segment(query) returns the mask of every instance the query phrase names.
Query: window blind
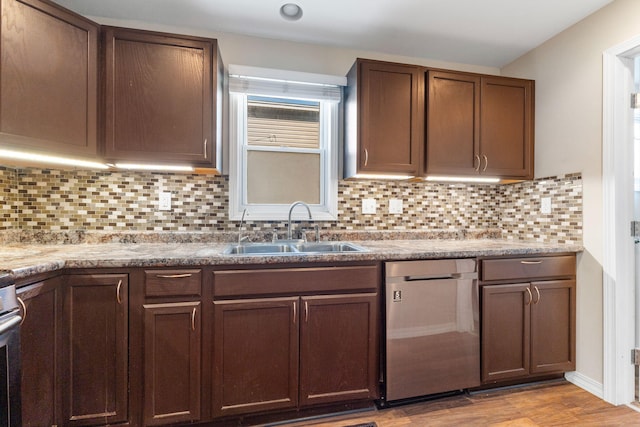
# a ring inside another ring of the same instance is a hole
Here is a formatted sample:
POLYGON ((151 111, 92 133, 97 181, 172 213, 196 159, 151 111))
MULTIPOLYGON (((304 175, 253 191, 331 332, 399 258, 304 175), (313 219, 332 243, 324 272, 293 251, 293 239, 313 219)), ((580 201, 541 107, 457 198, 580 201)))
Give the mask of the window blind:
POLYGON ((247 104, 247 145, 252 146, 282 147, 295 148, 318 149, 320 138, 319 104, 309 105, 279 102, 255 99, 250 97, 247 104))

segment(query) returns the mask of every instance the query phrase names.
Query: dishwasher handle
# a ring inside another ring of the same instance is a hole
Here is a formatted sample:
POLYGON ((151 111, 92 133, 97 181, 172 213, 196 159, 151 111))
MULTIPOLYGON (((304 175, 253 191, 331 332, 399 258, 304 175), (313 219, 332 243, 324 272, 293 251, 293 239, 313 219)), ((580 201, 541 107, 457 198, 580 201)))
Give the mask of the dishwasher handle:
POLYGON ((477 272, 466 272, 464 273, 459 273, 441 274, 431 275, 427 274, 425 275, 403 276, 402 281, 406 282, 419 281, 442 280, 473 280, 478 278, 477 272))

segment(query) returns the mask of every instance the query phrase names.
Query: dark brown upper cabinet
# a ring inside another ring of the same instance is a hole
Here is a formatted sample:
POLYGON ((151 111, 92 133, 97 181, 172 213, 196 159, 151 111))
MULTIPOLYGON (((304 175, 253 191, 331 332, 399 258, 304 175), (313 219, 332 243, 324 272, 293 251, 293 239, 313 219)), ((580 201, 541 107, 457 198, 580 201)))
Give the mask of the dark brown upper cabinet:
POLYGON ((483 175, 515 180, 532 179, 534 172, 533 140, 534 82, 528 80, 445 71, 429 70, 427 74, 427 107, 425 175, 459 175, 466 176, 483 175))
POLYGON ((429 174, 439 174, 458 175, 478 172, 480 163, 480 76, 449 72, 437 71, 428 71, 427 76, 427 123, 426 132, 427 138, 425 171, 429 174))
POLYGON ((366 174, 403 175, 415 176, 420 173, 422 150, 424 139, 424 71, 420 66, 398 64, 358 59, 349 72, 348 83, 345 94, 345 178, 366 174))
POLYGON ((506 178, 525 179, 533 179, 534 166, 534 81, 502 77, 483 76, 481 80, 481 94, 480 143, 482 164, 481 169, 482 173, 506 178))
POLYGON ((111 161, 125 162, 129 161, 153 163, 180 163, 211 168, 219 168, 220 157, 216 151, 221 141, 221 123, 224 75, 216 40, 203 38, 110 27, 104 27, 105 65, 105 158, 111 161))
POLYGON ((0 146, 41 151, 59 155, 94 157, 97 153, 98 135, 98 49, 99 25, 53 3, 45 0, 1 0, 0 5, 1 15, 0 44, 0 146))

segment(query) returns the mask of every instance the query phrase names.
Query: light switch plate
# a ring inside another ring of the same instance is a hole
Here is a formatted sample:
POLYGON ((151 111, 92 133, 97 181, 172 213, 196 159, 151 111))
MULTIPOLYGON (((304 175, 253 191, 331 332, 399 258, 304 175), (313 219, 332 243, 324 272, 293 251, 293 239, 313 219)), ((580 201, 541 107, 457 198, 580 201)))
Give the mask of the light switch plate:
POLYGON ((392 214, 402 214, 403 212, 403 200, 401 199, 390 199, 389 202, 389 213, 392 214))
POLYGON ((164 211, 170 211, 171 209, 171 192, 166 192, 163 191, 159 192, 159 210, 164 211))
POLYGON ((545 197, 541 198, 541 213, 544 214, 550 214, 551 212, 552 207, 551 202, 551 198, 549 197, 545 197))
POLYGON ((362 199, 362 213, 365 214, 375 214, 376 212, 377 205, 376 200, 371 198, 366 198, 368 199, 362 199))

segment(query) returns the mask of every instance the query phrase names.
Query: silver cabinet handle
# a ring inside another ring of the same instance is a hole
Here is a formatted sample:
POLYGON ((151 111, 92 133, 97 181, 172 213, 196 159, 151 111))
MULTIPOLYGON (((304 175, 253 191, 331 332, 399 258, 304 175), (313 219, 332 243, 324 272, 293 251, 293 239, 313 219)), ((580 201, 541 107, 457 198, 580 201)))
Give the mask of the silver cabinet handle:
POLYGON ((536 291, 537 299, 532 303, 537 304, 540 302, 540 298, 541 298, 540 292, 537 286, 534 286, 534 290, 536 291))
POLYGON ((520 261, 521 264, 528 265, 537 265, 542 263, 542 261, 540 260, 536 261, 520 261))
POLYGON ((27 309, 25 304, 21 297, 17 297, 17 300, 21 307, 22 311, 22 320, 20 321, 20 325, 22 325, 26 319, 27 315, 27 309))
POLYGON ((369 157, 368 153, 368 149, 365 148, 364 150, 365 152, 365 159, 364 166, 366 167, 368 164, 368 157, 369 157))
POLYGON ((528 294, 529 298, 526 304, 527 306, 531 304, 533 300, 533 297, 530 289, 528 288, 526 288, 526 290, 528 294))
POLYGON ((305 323, 308 323, 309 315, 308 301, 305 301, 305 323))
POLYGON ((483 169, 482 170, 483 172, 487 170, 488 164, 488 159, 486 155, 484 155, 482 156, 485 162, 485 165, 483 169))
POLYGON ((191 320, 191 327, 194 332, 196 328, 195 322, 196 310, 197 310, 195 306, 192 311, 191 320))
POLYGON ((295 300, 293 303, 293 324, 296 324, 297 312, 297 305, 295 300))
POLYGON ((165 275, 159 274, 155 276, 158 278, 187 278, 192 276, 192 274, 190 273, 187 273, 183 274, 179 274, 165 275))
POLYGON ((477 166, 473 169, 477 172, 479 172, 481 164, 481 160, 479 155, 475 155, 475 159, 477 163, 477 166))
POLYGON ((117 285, 117 291, 116 289, 117 295, 117 302, 118 304, 122 304, 121 293, 122 280, 119 280, 118 284, 117 285))
POLYGON ((207 150, 207 146, 208 140, 206 137, 204 140, 204 158, 207 159, 208 157, 207 150))

